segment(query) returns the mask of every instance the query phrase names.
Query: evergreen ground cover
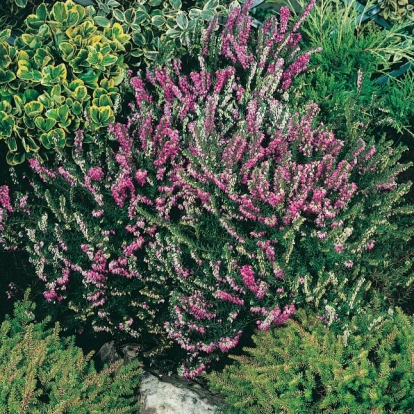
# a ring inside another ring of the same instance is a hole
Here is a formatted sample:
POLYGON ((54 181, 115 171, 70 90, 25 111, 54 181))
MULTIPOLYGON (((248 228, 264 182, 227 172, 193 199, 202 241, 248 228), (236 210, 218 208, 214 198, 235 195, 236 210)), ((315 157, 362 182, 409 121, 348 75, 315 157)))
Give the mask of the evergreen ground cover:
MULTIPOLYGON (((48 156, 33 148, 26 150, 26 162, 9 170, 3 163, 0 191, 0 216, 3 274, 4 310, 11 314, 11 304, 29 285, 40 312, 60 323, 65 333, 104 342, 108 337, 140 344, 140 359, 168 371, 178 371, 190 378, 210 371, 210 386, 229 396, 229 412, 301 412, 322 409, 332 412, 352 412, 354 404, 384 413, 406 409, 412 384, 412 338, 409 334, 413 300, 413 193, 411 188, 413 152, 412 71, 380 88, 374 81, 394 64, 414 58, 409 21, 397 22, 388 33, 370 25, 354 27, 355 13, 338 1, 304 3, 300 14, 283 7, 256 29, 252 28, 248 1, 243 5, 214 1, 183 4, 173 1, 160 12, 155 0, 133 12, 147 14, 162 36, 150 46, 129 44, 132 66, 120 77, 109 70, 99 72, 106 86, 86 85, 93 100, 82 115, 84 124, 99 123, 100 128, 73 131, 61 119, 58 126, 68 135, 67 146, 51 142, 42 149, 48 156), (333 370, 317 361, 318 346, 337 340, 344 348, 333 350, 329 362, 339 370, 334 379, 324 375, 333 370), (133 61, 134 50, 150 51, 156 46, 158 58, 133 61), (219 374, 230 350, 240 355, 236 363, 219 374), (109 107, 115 123, 107 120, 102 111, 92 115, 93 107, 109 107), (274 362, 260 359, 261 351, 275 347, 274 362), (312 332, 309 341, 300 345, 294 332, 312 332), (280 370, 290 377, 280 383, 269 382, 280 370), (243 350, 255 333, 256 351, 243 350), (289 368, 296 357, 301 360, 302 372, 289 368), (343 394, 324 399, 330 388, 338 388, 343 394), (117 89, 109 92, 112 76, 117 77, 117 89), (297 354, 281 351, 280 343, 295 350, 297 354), (381 390, 372 391, 371 382, 383 385, 381 390)), ((112 2, 105 15, 67 3, 44 15, 65 22, 64 10, 75 10, 87 20, 89 12, 102 27, 113 53, 120 48, 112 34, 121 21, 126 43, 134 33, 129 20, 135 2, 112 2)), ((11 101, 0 109, 9 153, 17 153, 9 138, 22 136, 19 122, 33 134, 40 123, 29 99, 21 115, 11 101), (10 117, 17 120, 10 130, 10 117)), ((86 49, 93 54, 93 45, 107 41, 89 36, 86 49)), ((8 102, 12 79, 1 91, 8 102)), ((42 10, 28 20, 43 19, 42 10)), ((34 89, 44 88, 43 79, 34 89)))

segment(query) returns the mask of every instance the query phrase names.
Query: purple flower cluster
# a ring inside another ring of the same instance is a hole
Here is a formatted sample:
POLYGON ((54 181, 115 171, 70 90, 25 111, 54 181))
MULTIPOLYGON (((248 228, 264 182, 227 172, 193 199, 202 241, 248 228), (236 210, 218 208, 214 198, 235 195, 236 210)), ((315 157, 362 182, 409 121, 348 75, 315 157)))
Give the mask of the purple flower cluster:
POLYGON ((9 212, 13 213, 12 212, 14 211, 12 206, 9 192, 9 187, 5 185, 1 186, 0 187, 0 206, 9 212))

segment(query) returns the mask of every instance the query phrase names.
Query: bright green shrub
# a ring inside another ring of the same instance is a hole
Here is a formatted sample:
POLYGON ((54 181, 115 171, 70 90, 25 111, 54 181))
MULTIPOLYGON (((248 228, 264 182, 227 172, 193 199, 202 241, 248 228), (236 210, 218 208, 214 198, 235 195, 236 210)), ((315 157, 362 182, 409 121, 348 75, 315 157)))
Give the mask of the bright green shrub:
POLYGON ((285 325, 266 332, 259 332, 253 336, 255 347, 244 348, 245 354, 241 356, 230 356, 235 362, 220 373, 214 372, 207 376, 210 388, 223 394, 229 406, 225 414, 291 413, 372 413, 383 414, 391 412, 401 414, 410 412, 414 406, 414 322, 413 317, 405 315, 398 307, 395 313, 389 315, 362 311, 354 317, 342 335, 335 334, 314 314, 300 310, 285 325))
POLYGON ((4 57, 0 64, 0 139, 4 140, 8 146, 7 161, 11 165, 20 163, 35 154, 42 157, 57 147, 62 148, 73 143, 74 131, 81 129, 87 132, 96 131, 106 127, 114 121, 113 106, 118 96, 117 86, 123 80, 126 66, 123 62, 123 43, 128 41, 130 36, 123 33, 122 28, 118 23, 103 30, 98 29, 83 7, 69 0, 65 3, 57 1, 49 11, 44 4, 36 8, 36 14, 29 15, 25 21, 25 33, 16 38, 14 45, 10 46, 6 41, 11 32, 7 29, 0 33, 0 51, 4 57))
MULTIPOLYGON (((361 127, 368 135, 373 134, 377 136, 384 130, 414 134, 411 126, 414 115, 413 95, 414 91, 414 76, 412 71, 399 79, 391 78, 382 86, 375 83, 380 75, 390 72, 394 64, 400 65, 405 61, 414 59, 414 47, 412 35, 406 31, 408 23, 395 24, 390 30, 383 30, 372 21, 355 27, 355 19, 357 12, 350 4, 346 5, 340 0, 319 0, 302 28, 304 48, 322 47, 322 51, 311 56, 308 71, 299 79, 295 79, 294 84, 295 93, 291 97, 291 103, 299 108, 311 101, 318 102, 321 110, 321 120, 332 127, 339 138, 346 139, 349 135, 359 134, 361 127)), ((299 0, 302 5, 307 3, 303 0, 299 0)))
POLYGON ((0 326, 0 413, 5 414, 30 413, 77 414, 106 413, 137 413, 138 405, 134 400, 134 395, 137 391, 140 373, 139 365, 134 361, 127 365, 122 365, 122 360, 107 367, 98 373, 91 360, 92 354, 84 355, 81 349, 74 345, 74 338, 61 338, 60 327, 57 323, 53 329, 48 328, 49 318, 36 323, 34 313, 35 305, 27 299, 30 292, 26 292, 24 300, 15 303, 14 318, 7 316, 0 326))

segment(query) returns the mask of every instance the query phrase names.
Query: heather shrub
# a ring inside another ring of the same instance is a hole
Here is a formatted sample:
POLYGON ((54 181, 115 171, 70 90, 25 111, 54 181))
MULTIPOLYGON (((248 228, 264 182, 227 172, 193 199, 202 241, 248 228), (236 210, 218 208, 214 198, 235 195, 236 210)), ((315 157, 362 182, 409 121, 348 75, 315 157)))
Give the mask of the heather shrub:
POLYGON ((251 2, 246 2, 242 10, 234 8, 221 32, 214 20, 193 43, 194 57, 185 68, 179 60, 131 77, 130 82, 135 98, 126 122, 111 125, 112 148, 98 146, 93 152, 83 149, 81 132, 76 136, 73 162, 63 157, 53 169, 41 165, 37 160, 29 160, 35 175, 31 194, 9 194, 8 186, 1 187, 1 209, 2 243, 8 248, 24 248, 29 253, 37 275, 45 285, 44 296, 62 316, 99 331, 132 336, 141 344, 142 354, 152 358, 176 342, 184 351, 182 373, 190 377, 202 371, 207 362, 236 346, 245 328, 253 325, 262 331, 281 324, 293 314, 296 307, 307 306, 316 308, 330 319, 352 315, 369 296, 372 283, 390 300, 396 300, 412 286, 412 251, 406 242, 412 238, 412 207, 403 205, 403 197, 410 185, 397 183, 398 174, 409 166, 397 163, 403 148, 361 136, 342 141, 317 121, 318 107, 314 103, 294 114, 287 105, 292 79, 304 70, 312 52, 300 54, 298 28, 314 3, 292 27, 288 27, 289 9, 282 9, 280 19, 269 20, 257 33, 251 30, 248 12, 251 2))
POLYGON ((375 312, 365 310, 352 318, 346 331, 337 335, 313 313, 308 313, 302 308, 284 326, 264 332, 257 332, 253 337, 255 347, 244 348, 245 354, 230 356, 234 363, 226 367, 222 373, 213 372, 207 376, 210 388, 221 393, 229 405, 225 410, 226 414, 285 413, 387 413, 391 412, 406 413, 414 406, 414 395, 412 391, 414 384, 413 356, 414 352, 413 319, 397 308, 395 313, 375 312))
POLYGON ((106 366, 98 374, 91 359, 92 354, 84 355, 81 349, 75 346, 73 337, 67 338, 61 337, 59 323, 49 329, 49 317, 41 321, 35 321, 35 304, 28 299, 29 292, 27 290, 24 300, 16 302, 13 317, 6 316, 6 320, 1 323, 0 352, 0 413, 8 414, 23 413, 100 413, 104 412, 123 413, 135 413, 139 407, 133 398, 138 386, 140 371, 135 361, 123 366, 122 361, 106 366))

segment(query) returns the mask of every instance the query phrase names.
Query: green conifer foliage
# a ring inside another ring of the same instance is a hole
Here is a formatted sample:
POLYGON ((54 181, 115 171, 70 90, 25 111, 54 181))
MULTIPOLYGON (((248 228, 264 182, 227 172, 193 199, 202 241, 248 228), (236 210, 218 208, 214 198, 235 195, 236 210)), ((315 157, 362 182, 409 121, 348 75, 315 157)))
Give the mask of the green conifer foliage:
POLYGON ((136 362, 123 366, 121 361, 117 362, 97 373, 91 360, 92 354, 84 355, 81 349, 74 345, 74 338, 61 338, 59 323, 52 330, 47 327, 49 319, 36 323, 34 312, 35 304, 28 301, 29 291, 27 291, 24 300, 15 304, 14 318, 7 316, 0 329, 0 414, 49 413, 57 414, 70 413, 76 414, 123 413, 136 413, 138 408, 137 403, 132 399, 139 380, 140 370, 136 362))
POLYGON ((287 413, 386 413, 390 412, 407 413, 414 405, 414 395, 412 391, 414 384, 414 346, 413 317, 405 315, 398 307, 395 312, 379 314, 365 311, 354 317, 348 327, 341 335, 337 335, 314 314, 300 310, 282 327, 258 333, 253 337, 256 347, 243 349, 248 355, 231 356, 236 362, 221 373, 210 373, 208 378, 211 389, 222 392, 230 406, 226 414, 287 413))
MULTIPOLYGON (((409 20, 400 23, 394 22, 391 30, 383 30, 372 21, 354 25, 358 12, 351 4, 346 5, 340 0, 320 0, 315 6, 302 27, 303 44, 304 49, 322 46, 322 52, 311 55, 308 72, 293 81, 294 94, 290 102, 301 108, 306 102, 313 101, 317 102, 321 110, 321 118, 326 125, 330 124, 338 138, 346 138, 361 131, 361 127, 369 134, 378 135, 378 131, 384 130, 412 135, 412 119, 414 115, 414 107, 412 99, 414 89, 413 72, 409 71, 406 75, 398 78, 389 78, 385 86, 376 83, 380 75, 389 73, 406 62, 413 60, 414 52, 413 38, 411 32, 413 24, 409 20)), ((303 8, 308 3, 304 0, 299 0, 303 8)))

